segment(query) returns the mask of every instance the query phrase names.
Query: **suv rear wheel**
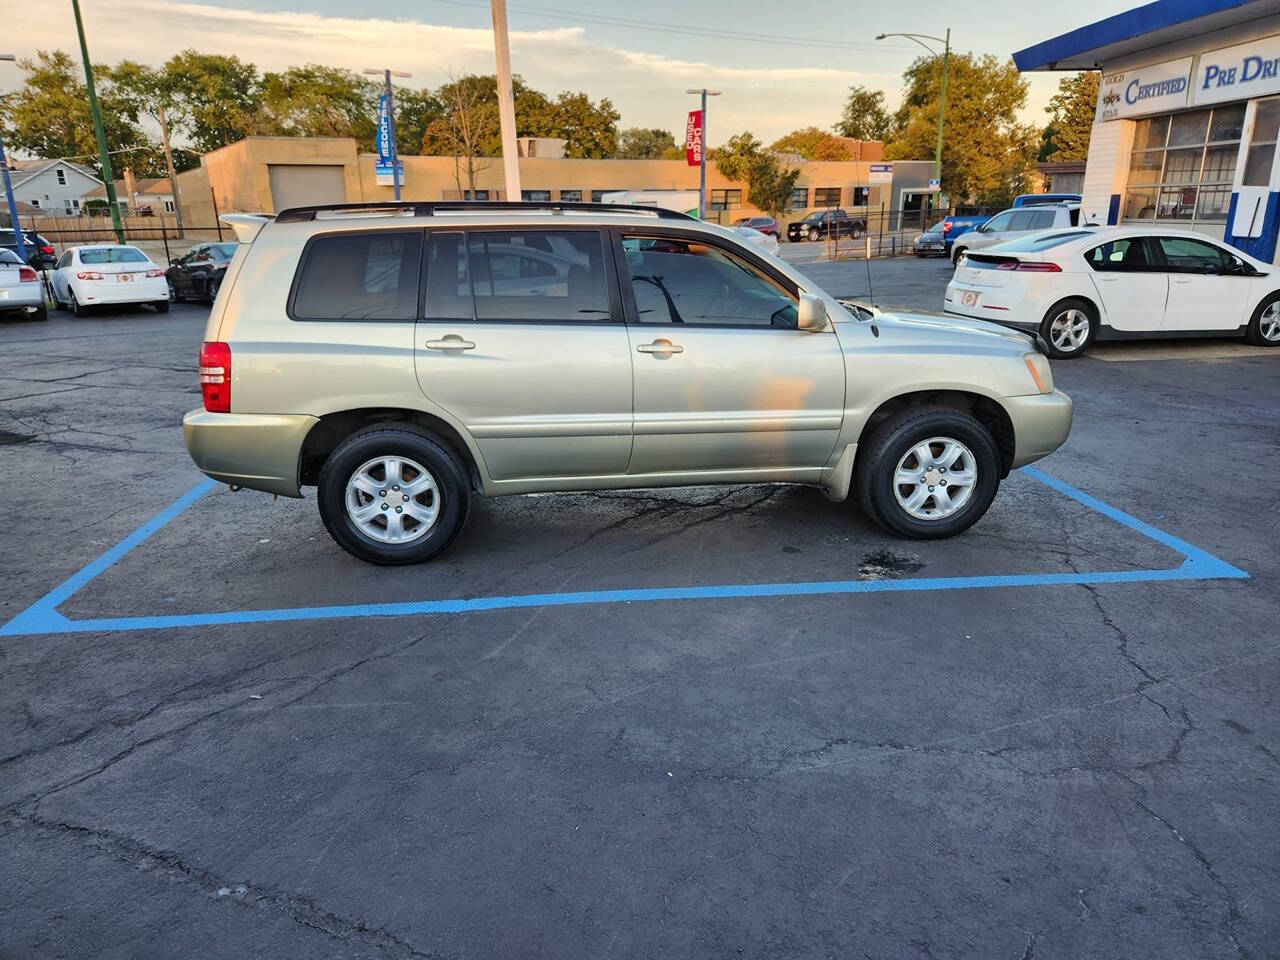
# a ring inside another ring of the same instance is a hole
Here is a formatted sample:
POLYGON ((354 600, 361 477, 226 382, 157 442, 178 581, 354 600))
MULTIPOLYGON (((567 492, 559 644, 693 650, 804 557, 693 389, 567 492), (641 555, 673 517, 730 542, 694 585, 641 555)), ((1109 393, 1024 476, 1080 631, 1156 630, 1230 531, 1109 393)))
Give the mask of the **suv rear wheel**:
POLYGON ((949 407, 912 407, 886 420, 861 444, 853 483, 864 512, 884 529, 912 539, 933 539, 951 536, 969 528, 986 513, 998 489, 1001 465, 995 441, 985 427, 969 414, 949 407))
POLYGON ((426 561, 446 548, 464 525, 469 508, 469 495, 464 468, 443 444, 429 434, 407 425, 369 427, 352 435, 335 449, 322 468, 318 486, 319 511, 326 528, 338 544, 358 559, 381 565, 401 565, 426 561))

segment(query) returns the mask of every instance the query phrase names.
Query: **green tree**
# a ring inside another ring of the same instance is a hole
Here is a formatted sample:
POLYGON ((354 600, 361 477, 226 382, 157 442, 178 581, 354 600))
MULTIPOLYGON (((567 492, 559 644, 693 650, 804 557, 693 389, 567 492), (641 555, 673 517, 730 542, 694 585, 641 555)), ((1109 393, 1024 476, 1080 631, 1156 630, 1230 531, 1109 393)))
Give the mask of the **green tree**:
POLYGON ((823 161, 841 161, 851 159, 846 142, 828 132, 813 126, 794 130, 771 144, 769 149, 774 152, 799 154, 804 160, 823 161))
POLYGON ((784 164, 774 153, 765 150, 762 144, 747 131, 730 138, 725 147, 713 152, 712 158, 719 172, 728 179, 748 183, 748 201, 759 209, 777 218, 788 205, 801 169, 784 164))
POLYGON ((256 66, 229 55, 203 54, 189 49, 174 56, 164 65, 165 81, 180 93, 173 122, 184 133, 198 152, 205 153, 239 140, 257 131, 262 99, 261 79, 256 66))
POLYGON ((432 90, 404 88, 395 90, 396 130, 399 149, 402 154, 413 154, 421 151, 424 138, 428 127, 444 114, 444 105, 432 90))
MULTIPOLYGON (((22 86, 0 99, 0 119, 8 149, 32 154, 44 158, 73 158, 99 172, 98 149, 81 66, 64 51, 38 51, 35 58, 21 59, 18 64, 26 75, 22 86)), ((109 68, 95 65, 95 78, 103 78, 96 86, 109 149, 122 160, 118 166, 131 165, 141 174, 150 176, 163 167, 155 153, 155 148, 140 126, 137 104, 111 81, 109 68)))
POLYGON ((379 85, 349 70, 314 64, 291 68, 279 73, 268 73, 263 77, 260 109, 254 131, 262 134, 310 137, 350 137, 357 140, 359 150, 371 153, 375 148, 377 101, 381 89, 379 85))
POLYGON ((643 128, 633 127, 622 130, 618 135, 618 145, 616 157, 622 159, 660 159, 667 153, 677 149, 675 138, 670 131, 658 128, 643 128))
POLYGON ((890 140, 895 132, 893 119, 885 108, 883 92, 854 84, 850 88, 840 119, 834 127, 841 136, 862 140, 890 140))
POLYGON ((478 175, 491 164, 486 158, 501 150, 494 78, 469 75, 451 79, 439 88, 436 95, 442 106, 442 113, 427 126, 422 143, 423 154, 452 156, 455 160, 455 178, 459 191, 469 190, 474 197, 478 175))
POLYGON ((1041 136, 1040 160, 1082 161, 1087 158, 1090 136, 1095 115, 1101 75, 1096 71, 1085 71, 1060 79, 1058 92, 1050 101, 1046 111, 1052 116, 1041 136))
MULTIPOLYGON (((954 202, 982 198, 993 203, 1025 190, 1029 185, 1039 138, 1038 130, 1018 122, 1017 113, 1026 104, 1027 84, 1011 61, 1001 61, 993 55, 952 54, 950 60, 942 159, 942 189, 954 202)), ((932 56, 917 59, 905 73, 906 93, 896 120, 902 129, 885 150, 887 160, 932 159, 935 153, 942 57, 932 56)))
MULTIPOLYGON (((158 176, 170 176, 163 154, 163 137, 169 129, 170 118, 179 113, 179 94, 164 71, 127 59, 111 67, 107 74, 117 96, 130 104, 130 110, 139 116, 149 118, 161 132, 162 142, 154 147, 159 153, 156 165, 164 168, 164 172, 154 174, 158 176)), ((170 149, 175 173, 199 166, 200 155, 193 150, 179 147, 170 149)), ((140 172, 136 165, 135 173, 140 172)))

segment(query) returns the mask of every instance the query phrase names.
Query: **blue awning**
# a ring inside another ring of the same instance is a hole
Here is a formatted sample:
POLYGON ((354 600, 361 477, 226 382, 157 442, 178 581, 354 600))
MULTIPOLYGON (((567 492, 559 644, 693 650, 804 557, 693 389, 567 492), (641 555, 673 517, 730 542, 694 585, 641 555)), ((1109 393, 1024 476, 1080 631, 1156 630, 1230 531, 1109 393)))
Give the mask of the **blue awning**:
POLYGON ((1111 60, 1164 44, 1242 23, 1280 11, 1280 0, 1156 0, 1150 3, 1079 28, 1014 53, 1013 60, 1020 71, 1038 71, 1096 69, 1111 60))

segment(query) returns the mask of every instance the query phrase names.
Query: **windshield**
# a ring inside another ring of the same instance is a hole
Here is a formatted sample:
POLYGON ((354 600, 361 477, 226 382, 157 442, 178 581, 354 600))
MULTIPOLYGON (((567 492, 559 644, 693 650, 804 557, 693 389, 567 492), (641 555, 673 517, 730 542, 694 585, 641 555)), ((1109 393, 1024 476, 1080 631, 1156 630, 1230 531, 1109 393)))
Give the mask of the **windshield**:
POLYGON ((926 232, 933 233, 941 233, 946 222, 946 219, 937 222, 928 228, 926 232))
POLYGON ((79 255, 80 263, 85 264, 141 263, 148 262, 148 258, 140 250, 130 247, 111 247, 107 248, 82 249, 79 255))
POLYGON ((0 264, 12 264, 23 265, 23 261, 12 251, 8 249, 0 249, 0 264))
POLYGON ((822 211, 817 211, 808 215, 804 218, 804 222, 817 221, 823 219, 826 213, 822 211))
POLYGON ((237 248, 237 244, 214 244, 211 249, 215 259, 223 260, 221 259, 230 260, 234 255, 237 248))

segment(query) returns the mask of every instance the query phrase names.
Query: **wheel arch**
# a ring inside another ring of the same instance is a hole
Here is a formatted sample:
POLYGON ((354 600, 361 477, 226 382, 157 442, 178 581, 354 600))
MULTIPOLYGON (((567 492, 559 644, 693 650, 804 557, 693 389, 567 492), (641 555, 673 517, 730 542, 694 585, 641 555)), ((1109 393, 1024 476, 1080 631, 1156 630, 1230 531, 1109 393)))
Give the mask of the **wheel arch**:
POLYGON ((389 407, 371 407, 332 412, 321 416, 308 433, 303 443, 299 457, 299 485, 315 485, 326 460, 343 440, 365 427, 377 425, 389 426, 398 422, 413 425, 433 433, 464 465, 474 492, 483 492, 484 483, 478 456, 455 427, 440 417, 416 409, 389 407))
POLYGON ((971 415, 990 432, 1000 454, 1002 477, 1007 475, 1012 466, 1016 448, 1015 430, 1009 414, 997 400, 980 393, 955 389, 940 389, 920 391, 897 395, 882 402, 864 423, 859 438, 859 456, 864 446, 862 441, 883 422, 905 410, 923 406, 940 406, 949 407, 971 415))

